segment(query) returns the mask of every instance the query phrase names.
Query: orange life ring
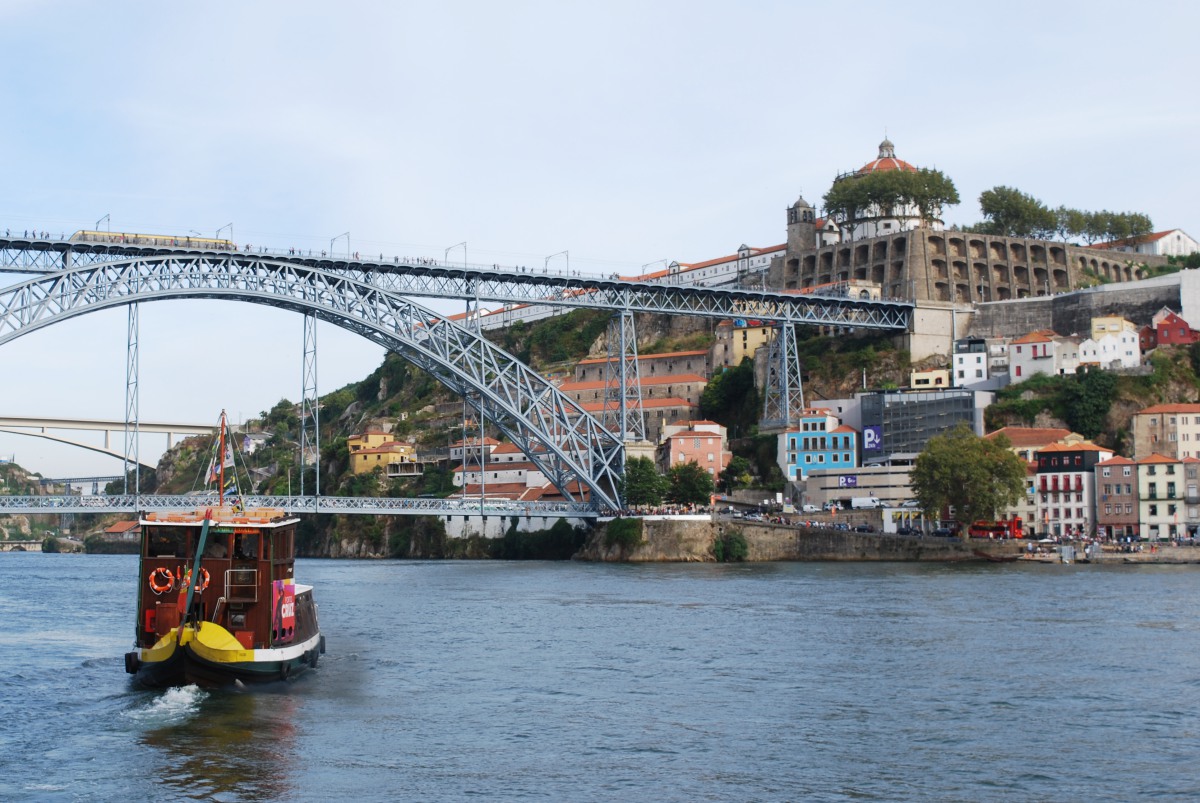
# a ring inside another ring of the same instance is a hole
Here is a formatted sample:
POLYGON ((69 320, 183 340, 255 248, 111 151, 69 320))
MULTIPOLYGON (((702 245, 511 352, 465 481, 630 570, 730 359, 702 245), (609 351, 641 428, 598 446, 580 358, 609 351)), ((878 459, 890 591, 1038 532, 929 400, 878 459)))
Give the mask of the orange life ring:
POLYGON ((160 595, 169 591, 174 587, 174 576, 170 570, 164 567, 158 567, 151 572, 149 578, 149 585, 151 589, 156 595, 160 595))
MULTIPOLYGON (((209 587, 211 578, 209 573, 206 568, 201 567, 199 571, 199 576, 200 580, 195 589, 197 593, 202 592, 209 587)), ((181 590, 187 589, 191 583, 192 573, 189 568, 183 578, 180 585, 181 590)))

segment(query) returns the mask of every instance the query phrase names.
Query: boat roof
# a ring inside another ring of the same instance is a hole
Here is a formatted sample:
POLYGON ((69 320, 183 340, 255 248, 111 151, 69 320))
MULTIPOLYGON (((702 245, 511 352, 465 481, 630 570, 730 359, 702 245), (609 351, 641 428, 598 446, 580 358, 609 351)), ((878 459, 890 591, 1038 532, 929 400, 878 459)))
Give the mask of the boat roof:
POLYGON ((268 529, 299 523, 299 518, 280 508, 253 508, 246 510, 229 506, 216 507, 179 511, 159 511, 145 513, 140 520, 141 524, 192 526, 202 525, 206 513, 210 515, 212 526, 238 526, 268 529))

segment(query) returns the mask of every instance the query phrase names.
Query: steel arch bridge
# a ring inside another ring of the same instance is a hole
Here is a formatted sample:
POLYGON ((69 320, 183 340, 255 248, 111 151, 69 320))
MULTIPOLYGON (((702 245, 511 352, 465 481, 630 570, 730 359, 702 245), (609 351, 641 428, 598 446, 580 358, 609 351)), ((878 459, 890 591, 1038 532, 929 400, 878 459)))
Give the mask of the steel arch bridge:
POLYGON ((623 471, 624 445, 599 422, 537 373, 481 336, 407 299, 342 272, 228 252, 158 254, 61 269, 0 290, 0 346, 22 335, 87 313, 146 301, 207 298, 257 303, 307 314, 358 334, 406 358, 460 395, 477 394, 482 413, 517 444, 568 500, 577 501, 586 486, 594 506, 619 509, 619 480, 623 471))
POLYGON ((427 260, 361 259, 304 256, 278 252, 244 252, 198 249, 194 247, 6 237, 0 235, 0 273, 49 274, 77 267, 170 257, 182 263, 232 259, 242 264, 258 264, 268 270, 289 266, 345 275, 387 291, 407 296, 469 300, 575 308, 590 308, 717 318, 752 318, 779 323, 901 331, 911 328, 913 302, 860 299, 814 293, 699 287, 537 271, 490 265, 436 265, 427 260))

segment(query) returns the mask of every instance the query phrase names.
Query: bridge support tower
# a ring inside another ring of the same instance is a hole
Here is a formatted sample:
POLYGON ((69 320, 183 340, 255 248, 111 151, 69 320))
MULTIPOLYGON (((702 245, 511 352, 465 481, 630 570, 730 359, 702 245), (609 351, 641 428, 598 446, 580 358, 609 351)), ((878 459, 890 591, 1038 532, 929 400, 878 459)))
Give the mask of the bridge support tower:
POLYGON ((777 326, 775 336, 770 343, 764 397, 763 415, 760 424, 760 432, 781 432, 797 424, 801 411, 805 408, 799 358, 796 345, 795 326, 789 323, 777 326))

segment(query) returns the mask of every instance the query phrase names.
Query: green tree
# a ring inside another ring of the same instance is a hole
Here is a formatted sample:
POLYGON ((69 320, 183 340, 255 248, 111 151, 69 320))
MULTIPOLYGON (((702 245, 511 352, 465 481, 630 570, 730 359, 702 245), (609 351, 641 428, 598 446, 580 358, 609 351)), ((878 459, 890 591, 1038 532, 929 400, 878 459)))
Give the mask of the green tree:
POLYGON ((859 219, 872 210, 882 216, 893 216, 907 206, 915 206, 922 220, 926 222, 939 218, 943 207, 959 203, 959 195, 952 181, 938 170, 921 169, 914 172, 894 170, 852 175, 837 179, 822 199, 826 212, 838 220, 847 221, 859 219))
POLYGON ((1094 370, 1083 374, 1076 374, 1075 381, 1064 387, 1063 394, 1065 421, 1070 428, 1090 439, 1097 437, 1105 428, 1106 417, 1116 397, 1118 381, 1116 375, 1106 371, 1094 370))
POLYGON ((924 451, 919 454, 911 473, 911 485, 915 497, 928 517, 937 517, 946 506, 954 507, 954 517, 964 534, 971 520, 994 520, 999 512, 1014 504, 1024 492, 1027 463, 1009 450, 1009 442, 1003 437, 992 440, 976 436, 967 424, 961 422, 955 429, 930 439, 924 451))
POLYGON ((669 485, 667 479, 658 473, 652 460, 642 457, 637 457, 627 460, 624 477, 621 484, 621 495, 626 505, 656 505, 661 503, 669 485))
POLYGON ((718 369, 705 387, 700 399, 700 411, 703 416, 725 426, 729 432, 730 437, 740 437, 749 432, 751 426, 757 421, 760 410, 757 391, 754 384, 754 372, 753 361, 746 357, 737 367, 718 369))
POLYGON ((749 460, 741 456, 733 456, 718 478, 718 483, 723 491, 728 492, 737 488, 746 487, 753 481, 752 468, 749 460))
POLYGON ((669 473, 670 488, 668 494, 669 501, 680 504, 709 504, 714 488, 713 477, 706 471, 693 461, 672 466, 669 473))
POLYGON ((1059 228, 1058 215, 1037 199, 1014 188, 998 186, 982 192, 979 199, 981 210, 986 220, 981 226, 975 228, 982 233, 1019 237, 1048 238, 1059 228))

